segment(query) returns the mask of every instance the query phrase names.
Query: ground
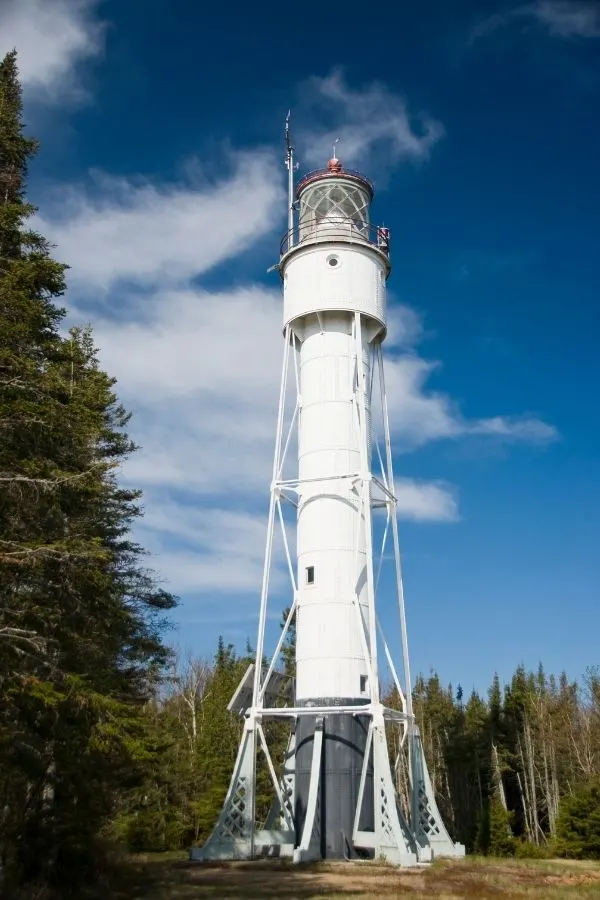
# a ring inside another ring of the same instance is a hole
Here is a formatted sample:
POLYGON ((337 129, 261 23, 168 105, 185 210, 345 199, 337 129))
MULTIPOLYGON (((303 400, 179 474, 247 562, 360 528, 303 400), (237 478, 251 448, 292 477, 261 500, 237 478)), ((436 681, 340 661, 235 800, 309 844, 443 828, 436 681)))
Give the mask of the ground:
POLYGON ((406 897, 416 900, 513 900, 589 900, 600 897, 600 863, 553 860, 538 861, 494 860, 471 857, 463 861, 439 861, 426 869, 400 870, 377 863, 336 863, 294 866, 283 862, 266 862, 211 864, 190 863, 181 856, 172 855, 136 858, 132 882, 125 892, 111 894, 120 900, 311 900, 321 898, 363 900, 406 897))

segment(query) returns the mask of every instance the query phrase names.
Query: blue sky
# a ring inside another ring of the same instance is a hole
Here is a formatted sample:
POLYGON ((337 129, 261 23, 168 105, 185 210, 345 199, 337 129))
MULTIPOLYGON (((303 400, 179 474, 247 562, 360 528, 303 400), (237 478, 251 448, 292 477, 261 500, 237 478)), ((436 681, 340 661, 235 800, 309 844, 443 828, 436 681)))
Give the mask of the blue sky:
MULTIPOLYGON (((5 0, 0 9, 0 52, 18 46, 28 128, 42 140, 42 153, 31 169, 30 187, 42 228, 71 267, 67 301, 73 321, 92 321, 106 368, 119 378, 119 394, 135 414, 130 431, 142 448, 123 475, 145 489, 146 517, 138 532, 168 586, 182 597, 172 640, 202 656, 212 654, 219 633, 240 646, 255 634, 281 351, 279 284, 265 270, 275 262, 285 222, 282 122, 290 106, 302 170, 325 164, 333 137, 340 135, 339 157, 376 180, 373 219, 392 228, 393 271, 389 285, 392 331, 387 362, 413 672, 436 668, 445 682, 485 688, 496 669, 506 679, 519 662, 577 676, 598 659, 600 623, 600 431, 598 389, 600 182, 600 5, 589 2, 478 3, 438 0, 383 9, 306 3, 289 15, 281 4, 207 6, 180 0, 119 3, 114 0, 5 0)), ((278 610, 289 602, 285 572, 276 567, 271 638, 277 633, 278 610)), ((383 583, 382 616, 396 650, 389 581, 383 583)))

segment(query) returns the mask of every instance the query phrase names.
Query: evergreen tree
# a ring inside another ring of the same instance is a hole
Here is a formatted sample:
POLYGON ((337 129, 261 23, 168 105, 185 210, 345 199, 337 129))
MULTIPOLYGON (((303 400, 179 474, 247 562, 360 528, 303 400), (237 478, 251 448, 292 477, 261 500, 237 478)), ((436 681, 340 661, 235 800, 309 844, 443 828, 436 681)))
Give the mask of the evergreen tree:
POLYGON ((480 819, 476 842, 477 851, 486 855, 501 857, 513 856, 515 852, 515 840, 511 829, 512 816, 497 797, 492 797, 485 806, 480 819))
POLYGON ((557 830, 557 850, 561 855, 572 858, 589 859, 600 859, 600 778, 593 781, 581 787, 570 796, 564 797, 560 804, 557 830))
MULTIPOLYGON (((295 657, 296 651, 296 615, 294 614, 291 621, 282 647, 281 654, 283 662, 283 672, 287 675, 295 679, 296 669, 296 661, 295 657)), ((280 627, 282 631, 290 611, 288 607, 283 610, 280 627)))
POLYGON ((203 710, 202 727, 198 742, 198 767, 203 776, 198 786, 198 817, 200 842, 210 834, 220 812, 230 781, 237 754, 242 731, 243 722, 241 718, 230 713, 227 707, 240 682, 241 678, 252 660, 243 657, 238 658, 232 645, 226 646, 220 635, 215 660, 214 670, 207 689, 203 710))
POLYGON ((65 266, 52 260, 46 239, 26 227, 34 208, 25 199, 26 166, 37 148, 22 132, 21 100, 14 52, 0 62, 0 427, 0 695, 2 711, 0 715, 0 843, 7 882, 13 889, 27 881, 44 883, 58 897, 81 896, 82 886, 93 881, 97 836, 112 813, 117 794, 134 780, 146 754, 141 707, 151 694, 167 653, 161 641, 163 614, 175 602, 142 566, 143 550, 128 537, 132 523, 139 514, 139 493, 119 486, 115 470, 135 448, 125 433, 128 417, 113 393, 114 382, 98 365, 90 331, 74 329, 66 340, 57 331, 64 314, 54 301, 63 293, 65 266))

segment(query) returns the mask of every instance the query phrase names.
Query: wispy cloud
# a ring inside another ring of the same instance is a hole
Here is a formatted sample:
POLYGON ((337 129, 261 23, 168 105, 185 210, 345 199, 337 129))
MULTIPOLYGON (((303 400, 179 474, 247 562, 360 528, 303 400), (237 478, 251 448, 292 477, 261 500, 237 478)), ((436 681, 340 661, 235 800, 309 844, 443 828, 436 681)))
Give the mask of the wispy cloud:
POLYGON ((301 134, 301 157, 307 165, 323 165, 330 156, 333 142, 340 137, 339 155, 347 165, 384 165, 387 171, 402 160, 421 161, 427 159, 432 148, 445 135, 442 123, 426 113, 410 113, 406 99, 392 92, 383 84, 374 82, 362 88, 350 88, 341 69, 335 69, 327 76, 310 78, 301 88, 301 109, 305 118, 322 123, 322 127, 308 129, 301 134))
POLYGON ((445 483, 424 482, 401 478, 396 480, 396 495, 398 499, 398 514, 400 518, 424 522, 455 522, 459 519, 457 492, 455 488, 445 483))
POLYGON ((47 102, 82 100, 87 95, 78 74, 79 64, 101 52, 105 27, 97 18, 98 0, 3 0, 0 4, 0 55, 17 48, 20 75, 25 91, 47 102))
POLYGON ((427 360, 414 352, 405 352, 401 354, 389 354, 386 363, 386 380, 390 413, 398 439, 398 449, 407 451, 439 439, 456 439, 476 435, 492 438, 508 443, 520 443, 545 444, 555 441, 558 437, 557 429, 534 416, 496 416, 488 418, 469 419, 463 415, 455 402, 445 393, 427 390, 427 381, 435 370, 439 368, 440 362, 427 360))
POLYGON ((183 183, 157 185, 141 179, 116 179, 101 173, 94 173, 89 185, 59 189, 55 204, 48 200, 46 219, 40 218, 40 229, 50 233, 64 258, 73 261, 70 280, 77 289, 107 290, 120 282, 163 286, 187 281, 205 272, 218 263, 239 253, 278 224, 283 208, 283 187, 277 176, 278 162, 269 152, 231 154, 225 161, 232 169, 231 174, 214 183, 188 181, 183 183))
POLYGON ((469 43, 486 36, 515 21, 522 20, 536 23, 542 26, 554 36, 566 38, 587 38, 600 37, 600 7, 597 3, 586 0, 537 0, 537 2, 517 6, 504 13, 496 13, 475 25, 470 34, 469 43))
POLYGON ((597 2, 577 2, 577 0, 539 0, 531 10, 531 14, 552 33, 564 37, 600 37, 600 7, 597 2))
POLYGON ((504 26, 514 18, 515 10, 511 10, 506 13, 496 13, 478 22, 471 28, 467 42, 469 46, 476 42, 478 39, 483 38, 493 33, 504 26))
MULTIPOLYGON (((230 594, 246 594, 254 600, 261 584, 266 532, 265 514, 194 503, 192 496, 184 503, 162 492, 149 490, 146 496, 146 511, 140 530, 146 547, 160 555, 160 574, 182 593, 194 592, 215 595, 230 594)), ((276 590, 290 582, 288 576, 282 565, 276 565, 272 574, 272 587, 276 590)), ((256 615, 255 603, 247 610, 256 615)), ((235 615, 239 616, 240 608, 236 604, 235 615)))

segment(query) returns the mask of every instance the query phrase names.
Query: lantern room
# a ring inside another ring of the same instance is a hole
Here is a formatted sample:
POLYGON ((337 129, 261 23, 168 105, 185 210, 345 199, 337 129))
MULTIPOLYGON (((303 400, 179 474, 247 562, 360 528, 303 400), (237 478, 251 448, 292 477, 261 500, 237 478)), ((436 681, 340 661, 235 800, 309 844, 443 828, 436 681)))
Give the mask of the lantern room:
POLYGON ((300 242, 317 237, 336 236, 368 239, 369 229, 369 209, 373 194, 372 185, 365 177, 355 172, 344 170, 340 161, 335 157, 330 160, 326 169, 311 173, 300 182, 296 192, 298 207, 298 233, 300 242))

